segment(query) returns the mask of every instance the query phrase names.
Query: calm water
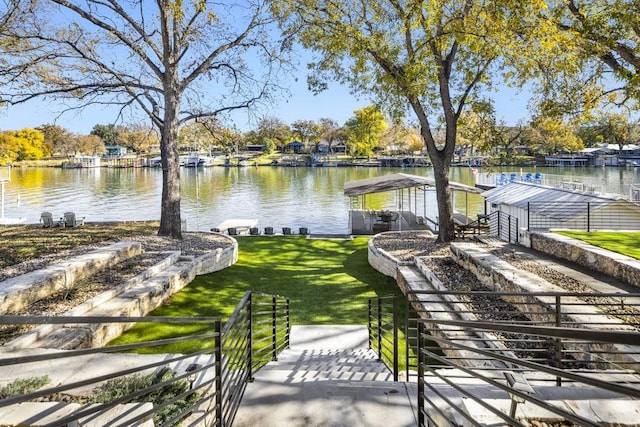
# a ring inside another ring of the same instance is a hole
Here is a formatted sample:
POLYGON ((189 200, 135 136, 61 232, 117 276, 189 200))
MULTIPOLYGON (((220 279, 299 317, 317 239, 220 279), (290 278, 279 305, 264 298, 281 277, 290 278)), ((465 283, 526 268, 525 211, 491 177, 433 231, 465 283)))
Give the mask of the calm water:
MULTIPOLYGON (((181 170, 182 218, 186 219, 189 230, 208 230, 227 219, 236 218, 258 219, 258 227, 272 226, 277 230, 284 226, 295 228, 306 226, 314 233, 347 233, 349 199, 342 194, 345 181, 401 172, 424 176, 433 176, 430 168, 315 168, 255 167, 235 168, 213 167, 196 169, 186 168, 181 170)), ((41 211, 50 211, 57 217, 70 210, 89 221, 151 220, 160 218, 161 170, 147 168, 129 169, 108 169, 14 168, 11 172, 11 180, 5 187, 5 217, 25 217, 28 223, 38 223, 41 211)), ((537 168, 539 172, 594 177, 615 185, 620 185, 620 192, 624 192, 625 185, 640 182, 640 168, 537 168)), ((436 217, 435 195, 431 192, 411 194, 410 200, 406 193, 403 201, 393 192, 367 196, 368 209, 394 208, 401 203, 406 207, 410 202, 412 210, 436 217)), ((483 210, 482 198, 455 193, 456 210, 472 215, 483 210)), ((451 180, 473 185, 473 176, 468 168, 452 168, 451 180)))

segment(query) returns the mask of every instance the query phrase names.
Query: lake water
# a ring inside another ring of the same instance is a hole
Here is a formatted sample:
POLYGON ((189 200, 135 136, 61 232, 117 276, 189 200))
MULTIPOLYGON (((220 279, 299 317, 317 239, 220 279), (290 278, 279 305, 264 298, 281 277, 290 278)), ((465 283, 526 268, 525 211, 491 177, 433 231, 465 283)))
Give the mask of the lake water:
MULTIPOLYGON (((258 227, 272 226, 276 231, 283 227, 308 227, 312 233, 347 233, 350 199, 343 195, 344 182, 399 172, 432 177, 432 168, 385 168, 351 167, 310 168, 302 167, 210 167, 210 168, 181 168, 182 219, 186 219, 188 230, 208 230, 227 219, 233 218, 258 219, 258 227)), ((51 211, 56 219, 68 210, 73 212, 89 221, 154 220, 160 219, 160 203, 162 187, 161 170, 150 168, 110 169, 12 168, 10 181, 5 186, 5 218, 25 217, 28 223, 38 223, 41 211, 51 211)), ((537 172, 569 175, 573 177, 591 177, 608 183, 610 188, 619 186, 618 192, 627 193, 628 184, 640 183, 640 168, 537 168, 537 172)), ((413 210, 434 218, 437 214, 434 192, 427 192, 402 201, 405 207, 410 203, 413 210)), ((472 216, 484 209, 482 199, 474 195, 466 197, 457 192, 454 199, 457 210, 472 216)), ((392 209, 400 203, 396 194, 391 192, 367 196, 367 209, 392 209)), ((474 179, 469 167, 451 169, 451 180, 473 185, 474 179)), ((520 171, 505 168, 502 171, 520 171)))

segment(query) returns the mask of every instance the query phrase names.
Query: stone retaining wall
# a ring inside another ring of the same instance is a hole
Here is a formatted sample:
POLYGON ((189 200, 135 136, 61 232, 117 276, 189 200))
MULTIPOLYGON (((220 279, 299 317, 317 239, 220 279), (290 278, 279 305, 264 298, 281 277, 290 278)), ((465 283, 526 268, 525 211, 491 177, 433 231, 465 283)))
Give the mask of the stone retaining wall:
POLYGON ((382 249, 376 247, 375 242, 375 236, 368 241, 368 262, 372 267, 381 273, 397 280, 398 276, 397 270, 398 266, 407 265, 412 265, 415 263, 411 261, 401 261, 382 249))
MULTIPOLYGON (((176 252, 167 254, 167 258, 146 271, 115 288, 97 296, 81 305, 61 315, 65 316, 104 316, 111 317, 124 316, 143 317, 159 306, 171 296, 186 286, 198 275, 207 274, 221 270, 234 264, 238 258, 238 247, 236 239, 229 238, 231 244, 224 248, 220 248, 199 257, 183 256, 176 252)), ((94 348, 103 346, 134 325, 126 323, 104 323, 98 324, 44 325, 34 329, 5 345, 5 347, 14 349, 35 348, 54 348, 59 349, 94 348)))
POLYGON ((83 279, 142 253, 142 248, 140 242, 125 241, 116 243, 93 251, 86 254, 74 257, 65 262, 55 264, 43 269, 31 272, 15 277, 0 282, 0 314, 4 314, 18 311, 39 300, 47 297, 72 286, 77 281, 83 279))
MULTIPOLYGON (((564 290, 531 273, 519 269, 472 243, 460 242, 452 242, 451 249, 454 260, 461 266, 474 274, 480 281, 491 289, 498 292, 514 292, 519 293, 503 299, 508 302, 513 302, 519 310, 524 312, 535 322, 554 324, 556 316, 556 302, 554 296, 535 295, 536 292, 564 292, 564 290)), ((564 342, 565 347, 569 348, 584 361, 589 361, 592 354, 599 354, 602 359, 618 363, 621 367, 628 363, 628 369, 637 369, 637 365, 640 360, 640 354, 638 348, 620 345, 603 343, 579 344, 571 344, 564 342)), ((568 318, 569 324, 584 324, 585 329, 592 327, 601 330, 633 331, 635 329, 618 318, 606 316, 606 323, 598 326, 591 326, 596 322, 601 322, 605 317, 597 307, 585 303, 576 297, 570 296, 564 296, 561 301, 571 307, 571 314, 562 314, 568 318)))
POLYGON ((581 265, 610 276, 636 287, 640 289, 640 261, 630 257, 604 249, 596 247, 585 242, 558 234, 550 233, 532 232, 530 237, 531 241, 531 248, 544 253, 574 262, 581 265))

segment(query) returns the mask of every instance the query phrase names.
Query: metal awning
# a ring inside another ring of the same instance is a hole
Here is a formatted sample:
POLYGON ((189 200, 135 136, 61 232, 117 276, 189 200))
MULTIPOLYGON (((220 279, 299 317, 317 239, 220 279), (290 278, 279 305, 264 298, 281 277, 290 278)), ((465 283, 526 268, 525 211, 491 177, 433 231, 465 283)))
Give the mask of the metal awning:
MULTIPOLYGON (((354 196, 384 192, 407 188, 420 187, 424 186, 431 187, 435 187, 435 180, 432 178, 401 173, 386 175, 365 179, 349 181, 344 184, 344 196, 354 196)), ((450 182, 449 185, 452 190, 479 194, 486 190, 455 182, 450 182)))

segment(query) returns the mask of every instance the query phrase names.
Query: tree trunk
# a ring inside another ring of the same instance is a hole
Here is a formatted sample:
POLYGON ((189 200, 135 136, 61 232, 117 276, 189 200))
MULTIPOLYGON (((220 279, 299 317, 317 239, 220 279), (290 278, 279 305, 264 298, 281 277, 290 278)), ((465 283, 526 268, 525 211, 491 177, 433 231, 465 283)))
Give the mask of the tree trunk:
POLYGON ((181 197, 180 194, 180 171, 179 156, 177 144, 178 128, 178 113, 180 105, 180 96, 173 90, 169 89, 165 91, 165 109, 163 126, 161 130, 161 159, 163 174, 163 184, 161 206, 161 211, 160 228, 157 235, 166 236, 176 239, 182 239, 182 228, 180 206, 181 197))
MULTIPOLYGON (((453 219, 453 213, 452 200, 449 185, 449 170, 455 146, 456 138, 456 133, 455 120, 452 125, 447 126, 445 144, 441 149, 437 149, 435 141, 431 133, 429 123, 423 108, 418 102, 412 102, 412 105, 419 119, 421 125, 420 129, 421 135, 427 149, 433 168, 436 187, 436 197, 438 208, 438 236, 437 241, 440 243, 448 242, 455 239, 455 231, 453 219)), ((451 114, 447 121, 451 124, 455 117, 451 114)))
POLYGON ((455 228, 453 220, 453 211, 451 193, 449 186, 449 170, 450 160, 443 159, 441 155, 431 156, 433 166, 434 176, 436 187, 436 195, 438 210, 438 229, 439 227, 437 242, 443 243, 451 241, 455 239, 455 228))

